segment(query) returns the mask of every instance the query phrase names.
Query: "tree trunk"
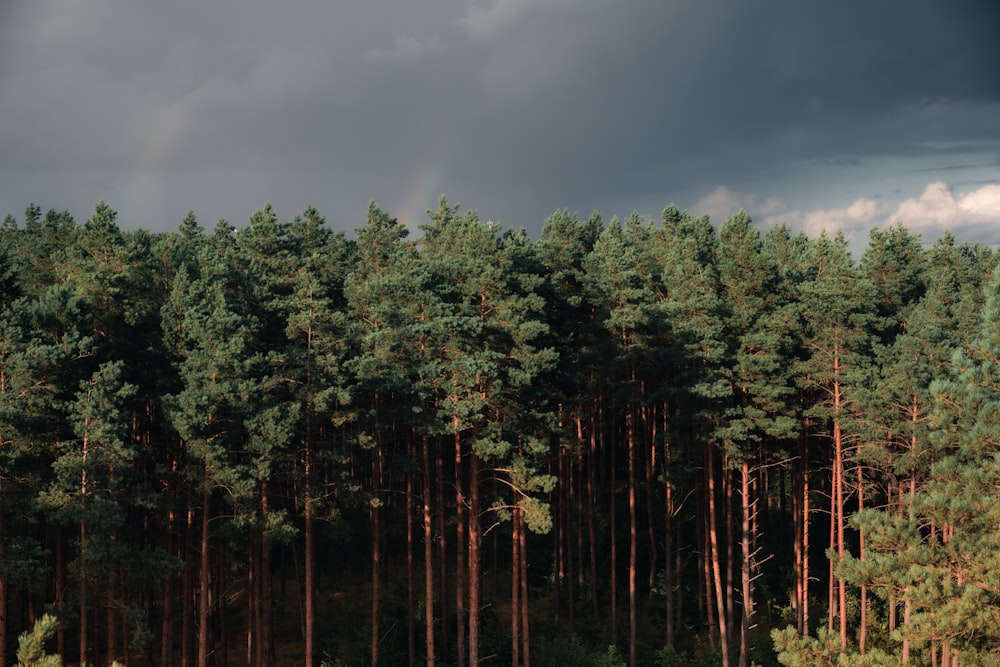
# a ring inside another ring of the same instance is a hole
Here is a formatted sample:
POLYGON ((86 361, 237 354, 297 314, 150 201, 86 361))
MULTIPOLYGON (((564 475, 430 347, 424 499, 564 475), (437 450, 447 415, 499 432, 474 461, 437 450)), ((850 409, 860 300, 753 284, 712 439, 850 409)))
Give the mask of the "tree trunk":
MULTIPOLYGON (((868 608, 867 587, 862 584, 860 588, 860 613, 859 644, 859 654, 864 655, 866 651, 868 612, 868 608)), ((864 490, 862 470, 861 466, 857 466, 858 486, 858 511, 861 512, 864 508, 864 490)), ((859 560, 865 561, 865 533, 863 529, 859 529, 859 560)))
POLYGON ((450 579, 448 575, 447 542, 446 528, 448 524, 448 518, 446 512, 444 488, 444 448, 440 442, 436 449, 437 495, 438 523, 438 559, 440 590, 441 630, 441 645, 444 652, 448 651, 450 645, 449 640, 448 618, 449 612, 449 587, 450 579))
MULTIPOLYGON (((7 578, 0 576, 0 664, 6 664, 7 644, 7 634, 8 620, 7 616, 8 608, 8 591, 7 578)), ((2 560, 6 554, 5 545, 3 537, 5 533, 4 516, 2 509, 0 509, 0 560, 2 560)), ((2 487, 2 479, 0 479, 0 487, 2 487)), ((2 498, 2 493, 0 493, 0 498, 2 498)))
POLYGON ((80 527, 80 591, 79 612, 80 620, 79 643, 79 660, 81 665, 86 664, 88 656, 88 619, 87 596, 88 593, 86 583, 87 570, 86 561, 86 528, 85 524, 81 522, 80 527))
MULTIPOLYGON (((414 543, 415 539, 414 514, 414 485, 412 469, 408 469, 406 474, 405 505, 406 522, 407 598, 407 645, 408 667, 416 667, 416 631, 415 618, 416 614, 415 567, 414 543)), ((416 461, 414 441, 411 435, 407 440, 407 459, 412 462, 416 461)))
POLYGON ((315 663, 316 592, 317 586, 316 537, 312 481, 312 449, 311 436, 307 428, 307 440, 304 455, 304 533, 304 631, 305 667, 313 667, 315 663))
MULTIPOLYGON (((56 543, 55 566, 55 603, 57 612, 61 618, 66 610, 65 605, 66 577, 65 546, 65 537, 62 528, 57 528, 55 537, 56 543)), ((61 656, 66 656, 66 634, 64 624, 60 623, 57 630, 57 653, 61 656)))
POLYGON ((181 599, 182 600, 181 637, 181 667, 191 667, 191 660, 194 654, 194 629, 196 625, 194 618, 194 607, 195 587, 194 580, 195 552, 194 537, 195 531, 193 497, 192 501, 188 508, 185 533, 185 552, 181 599))
POLYGON ((371 667, 378 667, 380 630, 379 619, 381 573, 380 564, 382 547, 381 542, 381 509, 379 505, 379 499, 382 483, 381 460, 381 443, 377 441, 372 464, 372 476, 373 490, 371 512, 371 599, 370 619, 371 633, 370 639, 371 645, 371 667))
POLYGON ((804 429, 802 441, 803 455, 802 464, 802 475, 801 479, 802 491, 801 537, 802 541, 801 583, 800 587, 802 595, 801 604, 801 632, 803 636, 809 633, 809 547, 810 525, 809 484, 808 431, 804 429))
POLYGON ((455 482, 456 522, 456 574, 455 581, 456 635, 458 662, 458 667, 465 667, 467 655, 467 633, 468 629, 466 613, 466 576, 468 561, 466 529, 466 500, 464 495, 462 479, 463 461, 458 416, 454 420, 454 447, 455 465, 454 478, 455 482))
MULTIPOLYGON (((173 663, 173 632, 174 618, 173 583, 177 576, 171 570, 164 579, 162 598, 162 613, 160 659, 160 667, 170 667, 173 663)), ((168 513, 167 530, 167 549, 170 554, 174 555, 178 551, 176 536, 176 515, 172 508, 168 513)))
POLYGON ((260 540, 260 586, 261 594, 260 605, 261 627, 260 639, 262 660, 257 664, 261 667, 268 667, 274 655, 272 635, 273 623, 271 547, 266 531, 270 506, 269 486, 266 481, 262 483, 261 514, 263 522, 260 540))
POLYGON ((610 526, 610 603, 612 634, 612 644, 618 644, 617 601, 618 597, 617 584, 617 574, 618 570, 617 551, 616 488, 617 480, 614 446, 607 453, 610 465, 610 517, 609 522, 610 526))
POLYGON ((520 596, 521 586, 521 576, 520 567, 521 563, 520 548, 520 539, 519 535, 521 507, 515 506, 512 512, 512 537, 511 541, 512 549, 511 594, 511 631, 512 667, 521 667, 523 663, 521 659, 521 638, 520 634, 521 608, 520 596))
MULTIPOLYGON (((845 548, 844 467, 843 436, 841 430, 840 416, 842 405, 841 386, 839 380, 834 382, 834 400, 835 418, 833 426, 834 432, 835 462, 835 480, 837 547, 838 558, 842 560, 845 552, 845 548)), ((848 635, 847 628, 846 581, 840 577, 838 581, 838 601, 841 650, 846 652, 848 635)), ((835 356, 834 360, 836 376, 840 374, 840 363, 839 356, 835 356)))
POLYGON ((735 539, 733 509, 734 502, 733 495, 733 477, 728 465, 728 457, 724 452, 722 456, 721 475, 722 495, 724 500, 723 511, 725 523, 724 541, 725 547, 725 563, 726 581, 724 590, 726 591, 725 599, 727 634, 731 642, 734 637, 734 625, 735 613, 734 609, 735 587, 734 573, 736 560, 735 555, 736 540, 735 539))
POLYGON ((519 526, 518 532, 520 567, 520 581, 513 584, 520 586, 521 622, 520 626, 522 643, 521 656, 524 667, 530 667, 530 637, 529 614, 528 575, 528 553, 526 541, 526 530, 523 507, 518 514, 519 526))
POLYGON ((424 550, 424 586, 425 662, 428 667, 435 667, 434 616, 434 574, 431 487, 429 440, 428 436, 424 433, 421 444, 423 468, 422 475, 422 482, 424 550))
POLYGON ((202 496, 202 507, 200 553, 199 584, 198 632, 197 649, 197 667, 207 667, 208 663, 209 618, 209 585, 211 576, 209 558, 209 529, 210 511, 209 504, 210 498, 209 471, 206 463, 204 473, 202 496))
POLYGON ((597 442, 597 431, 598 425, 597 408, 595 404, 591 418, 591 427, 589 441, 589 451, 587 465, 587 512, 589 547, 590 575, 590 591, 593 621, 597 623, 600 617, 597 581, 597 543, 595 510, 596 502, 596 471, 598 451, 597 442))
POLYGON ((750 499, 750 473, 748 460, 743 460, 740 471, 741 523, 741 595, 742 601, 740 618, 741 622, 740 631, 740 650, 739 663, 740 667, 748 667, 749 657, 749 638, 750 620, 754 611, 754 606, 752 584, 753 578, 752 567, 753 555, 752 551, 751 528, 753 508, 753 504, 750 499))
POLYGON ((636 427, 633 407, 629 408, 626 415, 627 431, 627 455, 629 522, 629 566, 628 575, 629 597, 629 661, 630 667, 636 667, 637 663, 637 554, 638 550, 637 537, 638 529, 637 525, 636 490, 636 427))
POLYGON ((474 667, 479 664, 479 641, 481 596, 480 555, 481 536, 479 487, 480 463, 478 456, 473 452, 470 456, 468 527, 468 585, 469 613, 468 634, 469 666, 474 667))
POLYGON ((674 572, 672 568, 674 503, 670 464, 670 442, 664 438, 664 460, 663 464, 665 480, 664 491, 664 506, 665 512, 664 531, 664 579, 666 642, 667 646, 673 646, 675 639, 676 618, 674 614, 674 572))
POLYGON ((710 554, 716 601, 716 605, 722 662, 722 667, 730 667, 729 650, 728 620, 726 614, 726 597, 723 590, 722 569, 718 532, 718 523, 716 506, 715 477, 715 469, 712 454, 712 449, 709 445, 706 449, 706 466, 705 470, 707 486, 710 554))

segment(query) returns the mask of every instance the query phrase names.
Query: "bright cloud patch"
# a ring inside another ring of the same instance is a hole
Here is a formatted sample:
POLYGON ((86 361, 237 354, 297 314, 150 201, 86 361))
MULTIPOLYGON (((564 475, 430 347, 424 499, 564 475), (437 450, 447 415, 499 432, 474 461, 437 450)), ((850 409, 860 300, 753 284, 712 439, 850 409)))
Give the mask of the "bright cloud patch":
POLYGON ((747 210, 755 220, 759 217, 766 218, 773 216, 784 208, 782 204, 777 198, 762 198, 753 194, 735 192, 725 186, 719 186, 693 205, 690 210, 694 215, 708 215, 712 221, 719 223, 740 209, 747 210))
POLYGON ((816 237, 824 231, 832 232, 836 230, 841 230, 851 237, 855 232, 868 229, 878 222, 888 211, 886 206, 873 199, 861 198, 845 208, 812 211, 804 215, 801 227, 809 237, 816 237))
POLYGON ((1000 223, 1000 184, 989 184, 968 193, 956 195, 942 182, 936 182, 928 185, 919 198, 906 200, 901 203, 891 217, 891 221, 900 221, 906 227, 916 231, 924 230, 931 231, 961 227, 985 225, 995 225, 1000 223))

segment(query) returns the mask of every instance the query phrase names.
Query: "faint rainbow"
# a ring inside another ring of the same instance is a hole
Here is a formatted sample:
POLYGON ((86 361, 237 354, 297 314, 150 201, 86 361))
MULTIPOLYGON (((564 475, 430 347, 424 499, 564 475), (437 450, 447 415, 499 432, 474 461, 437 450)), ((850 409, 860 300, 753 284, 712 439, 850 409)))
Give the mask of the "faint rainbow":
POLYGON ((395 214, 399 222, 409 228, 426 221, 426 210, 436 208, 440 193, 435 190, 439 187, 440 175, 439 170, 436 166, 428 164, 422 166, 412 178, 400 203, 395 214))

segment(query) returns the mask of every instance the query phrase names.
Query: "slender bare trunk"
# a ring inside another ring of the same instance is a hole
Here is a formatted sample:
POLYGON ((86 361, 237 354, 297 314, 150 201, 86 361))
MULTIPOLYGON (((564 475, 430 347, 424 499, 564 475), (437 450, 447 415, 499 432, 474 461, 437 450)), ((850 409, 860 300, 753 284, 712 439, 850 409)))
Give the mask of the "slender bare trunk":
MULTIPOLYGON (((834 398, 835 418, 833 426, 834 430, 835 462, 835 479, 837 547, 836 551, 839 559, 843 560, 845 549, 844 470, 843 436, 841 430, 840 416, 842 405, 841 386, 839 380, 834 382, 834 398)), ((846 652, 848 635, 847 626, 847 618, 846 581, 838 577, 838 603, 841 650, 846 652)), ((835 373, 839 376, 840 372, 839 357, 835 356, 835 373)))
POLYGON ((448 651, 449 643, 449 626, 448 622, 449 606, 449 586, 450 580, 447 569, 447 542, 446 527, 448 523, 446 513, 444 486, 444 446, 438 446, 436 450, 437 493, 438 523, 438 559, 440 590, 441 628, 441 645, 444 651, 448 651))
POLYGON ((612 643, 617 644, 618 636, 617 601, 618 597, 617 578, 618 569, 617 554, 617 524, 616 489, 617 485, 616 464, 614 453, 615 448, 611 447, 608 453, 610 464, 610 525, 610 605, 612 632, 612 643))
MULTIPOLYGON (((7 627, 8 589, 6 577, 0 577, 0 662, 5 662, 6 658, 7 640, 7 627)), ((0 509, 0 536, 4 535, 4 514, 0 509)), ((3 540, 0 538, 0 561, 6 554, 6 552, 3 540)), ((0 486, 2 486, 2 479, 0 479, 0 486)))
POLYGON ((455 580, 456 634, 458 661, 458 667, 465 667, 467 656, 467 634, 468 628, 466 606, 466 577, 468 561, 466 529, 466 500, 463 488, 463 461, 458 416, 454 420, 455 489, 456 511, 456 575, 455 580))
MULTIPOLYGON (((175 572, 169 572, 164 580, 162 599, 163 615, 161 629, 160 667, 170 667, 173 663, 173 635, 174 615, 173 584, 176 577, 175 572)), ((167 531, 167 548, 169 553, 173 554, 177 551, 176 540, 176 515, 172 509, 168 512, 167 531)))
POLYGON ((316 595, 317 587, 316 536, 312 482, 312 456, 311 437, 307 436, 307 443, 304 455, 304 527, 304 621, 305 667, 313 667, 315 660, 316 595))
POLYGON ((716 504, 715 479, 714 464, 712 454, 712 449, 709 445, 706 449, 706 475, 708 502, 708 517, 709 521, 708 532, 710 547, 710 555, 715 593, 722 662, 722 667, 730 667, 729 652, 728 620, 726 616, 726 597, 723 592, 722 569, 718 532, 718 524, 716 504))
POLYGON ((670 448, 669 441, 665 439, 664 444, 664 460, 665 492, 664 505, 665 509, 664 542, 664 579, 666 642, 668 646, 673 646, 675 639, 674 590, 674 573, 672 568, 673 536, 673 526, 674 504, 670 465, 670 448))
POLYGON ((750 500, 750 473, 748 460, 744 459, 741 466, 740 473, 741 519, 741 593, 742 601, 740 619, 740 650, 739 663, 740 667, 747 667, 749 660, 749 638, 750 620, 754 611, 754 606, 752 586, 752 564, 753 554, 751 550, 751 515, 753 506, 750 500))
POLYGON ((195 560, 195 546, 194 542, 195 526, 195 517, 193 498, 188 509, 185 530, 185 549, 184 568, 182 576, 182 586, 181 649, 181 667, 190 667, 195 643, 194 638, 194 630, 195 626, 193 601, 195 596, 194 574, 195 560))
POLYGON ((809 548, 810 526, 810 497, 808 447, 808 433, 804 431, 803 445, 802 492, 801 496, 802 502, 802 538, 801 590, 803 596, 801 602, 801 618, 802 622, 801 631, 803 635, 809 634, 809 548))
POLYGON ((512 512, 512 534, 511 545, 512 561, 511 584, 511 629, 512 667, 521 667, 522 663, 520 652, 521 648, 520 623, 521 619, 521 604, 520 600, 521 582, 520 564, 521 565, 519 530, 520 531, 521 510, 520 506, 515 506, 512 512))
POLYGON ((373 503, 370 511, 372 531, 371 536, 371 600, 370 619, 371 633, 370 637, 371 649, 371 667, 378 667, 379 657, 379 643, 380 635, 379 614, 381 591, 381 576, 380 565, 382 548, 381 543, 381 509, 379 505, 379 496, 382 484, 381 463, 381 443, 377 443, 372 463, 373 503))
POLYGON ((724 500, 723 509, 725 524, 724 540, 725 548, 725 571, 726 575, 725 588, 725 618, 727 635, 732 642, 734 636, 734 623, 735 613, 734 609, 735 587, 734 573, 735 567, 735 551, 736 543, 734 529, 733 504, 733 476, 729 468, 727 455, 723 453, 722 457, 721 474, 722 496, 724 500))
POLYGON ((470 457, 468 529, 468 586, 469 610, 468 635, 469 665, 473 667, 479 665, 479 641, 481 597, 480 553, 481 541, 479 477, 480 477, 480 460, 474 452, 470 457))
POLYGON ((637 661, 637 556, 638 548, 637 539, 636 476, 636 442, 634 410, 629 408, 626 417, 628 459, 627 463, 628 479, 629 533, 629 564, 628 575, 629 597, 629 661, 630 667, 636 667, 637 661))
POLYGON ((424 433, 421 444, 423 468, 422 475, 422 500, 424 544, 424 580, 425 664, 429 667, 435 667, 434 616, 434 573, 431 490, 430 459, 430 448, 428 436, 424 433))
POLYGON ((521 588, 520 598, 521 608, 521 637, 522 643, 521 656, 524 667, 530 667, 530 657, 531 653, 530 646, 529 606, 528 583, 528 563, 527 559, 528 553, 526 542, 526 529, 524 519, 524 513, 523 508, 519 514, 519 529, 518 533, 520 565, 520 580, 519 584, 521 588))
POLYGON ((589 545, 590 577, 590 593, 593 619, 595 624, 600 618, 597 582, 597 543, 595 509, 596 501, 596 469, 598 455, 597 438, 598 421, 597 416, 597 408, 595 404, 591 418, 591 425, 589 441, 589 450, 586 473, 587 477, 587 514, 589 545))
MULTIPOLYGON (((415 536, 414 505, 414 486, 413 473, 412 469, 406 472, 406 487, 405 502, 407 546, 406 550, 407 568, 407 641, 408 667, 416 667, 416 624, 415 558, 414 549, 415 536)), ((409 461, 416 461, 414 441, 411 436, 407 442, 407 456, 409 461)))
POLYGON ((260 605, 261 627, 260 641, 262 660, 257 664, 261 667, 268 667, 274 655, 272 634, 273 624, 273 603, 271 553, 271 547, 265 528, 267 524, 270 507, 269 485, 265 480, 262 484, 261 507, 262 524, 260 540, 260 584, 261 596, 260 605))
POLYGON ((209 507, 210 495, 208 467, 206 463, 204 471, 202 502, 199 585, 198 633, 197 646, 197 667, 207 667, 208 661, 209 622, 209 590, 210 576, 209 549, 209 507))
MULTIPOLYGON (((61 618, 65 611, 66 573, 65 550, 65 537, 62 528, 56 528, 55 579, 55 599, 56 609, 61 618)), ((56 637, 57 653, 61 656, 66 656, 66 635, 64 624, 60 623, 58 627, 56 637)))
MULTIPOLYGON (((866 650, 868 615, 868 606, 867 587, 862 584, 860 588, 860 615, 859 642, 859 650, 860 654, 864 655, 866 650)), ((861 466, 857 466, 858 486, 858 512, 864 510, 864 488, 862 470, 861 466)), ((865 561, 865 533, 863 529, 859 529, 859 560, 865 561)))

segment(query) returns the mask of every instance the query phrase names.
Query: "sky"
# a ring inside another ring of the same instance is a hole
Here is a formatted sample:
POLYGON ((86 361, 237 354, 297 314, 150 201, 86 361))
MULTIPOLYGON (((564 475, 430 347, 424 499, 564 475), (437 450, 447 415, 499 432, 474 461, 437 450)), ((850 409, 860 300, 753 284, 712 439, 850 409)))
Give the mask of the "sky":
POLYGON ((536 238, 546 217, 558 210, 625 217, 634 211, 655 220, 668 203, 719 222, 743 207, 762 228, 782 222, 811 236, 840 228, 861 248, 871 229, 898 221, 930 243, 948 228, 962 241, 1000 244, 1000 7, 994 0, 855 1, 745 0, 724 3, 695 0, 178 0, 0 0, 0 212, 21 216, 28 203, 70 212, 83 223, 101 200, 118 210, 121 228, 175 231, 189 209, 209 229, 222 217, 239 226, 267 202, 286 220, 315 205, 333 229, 351 232, 362 226, 370 200, 416 230, 441 195, 509 228, 524 228, 536 238))

